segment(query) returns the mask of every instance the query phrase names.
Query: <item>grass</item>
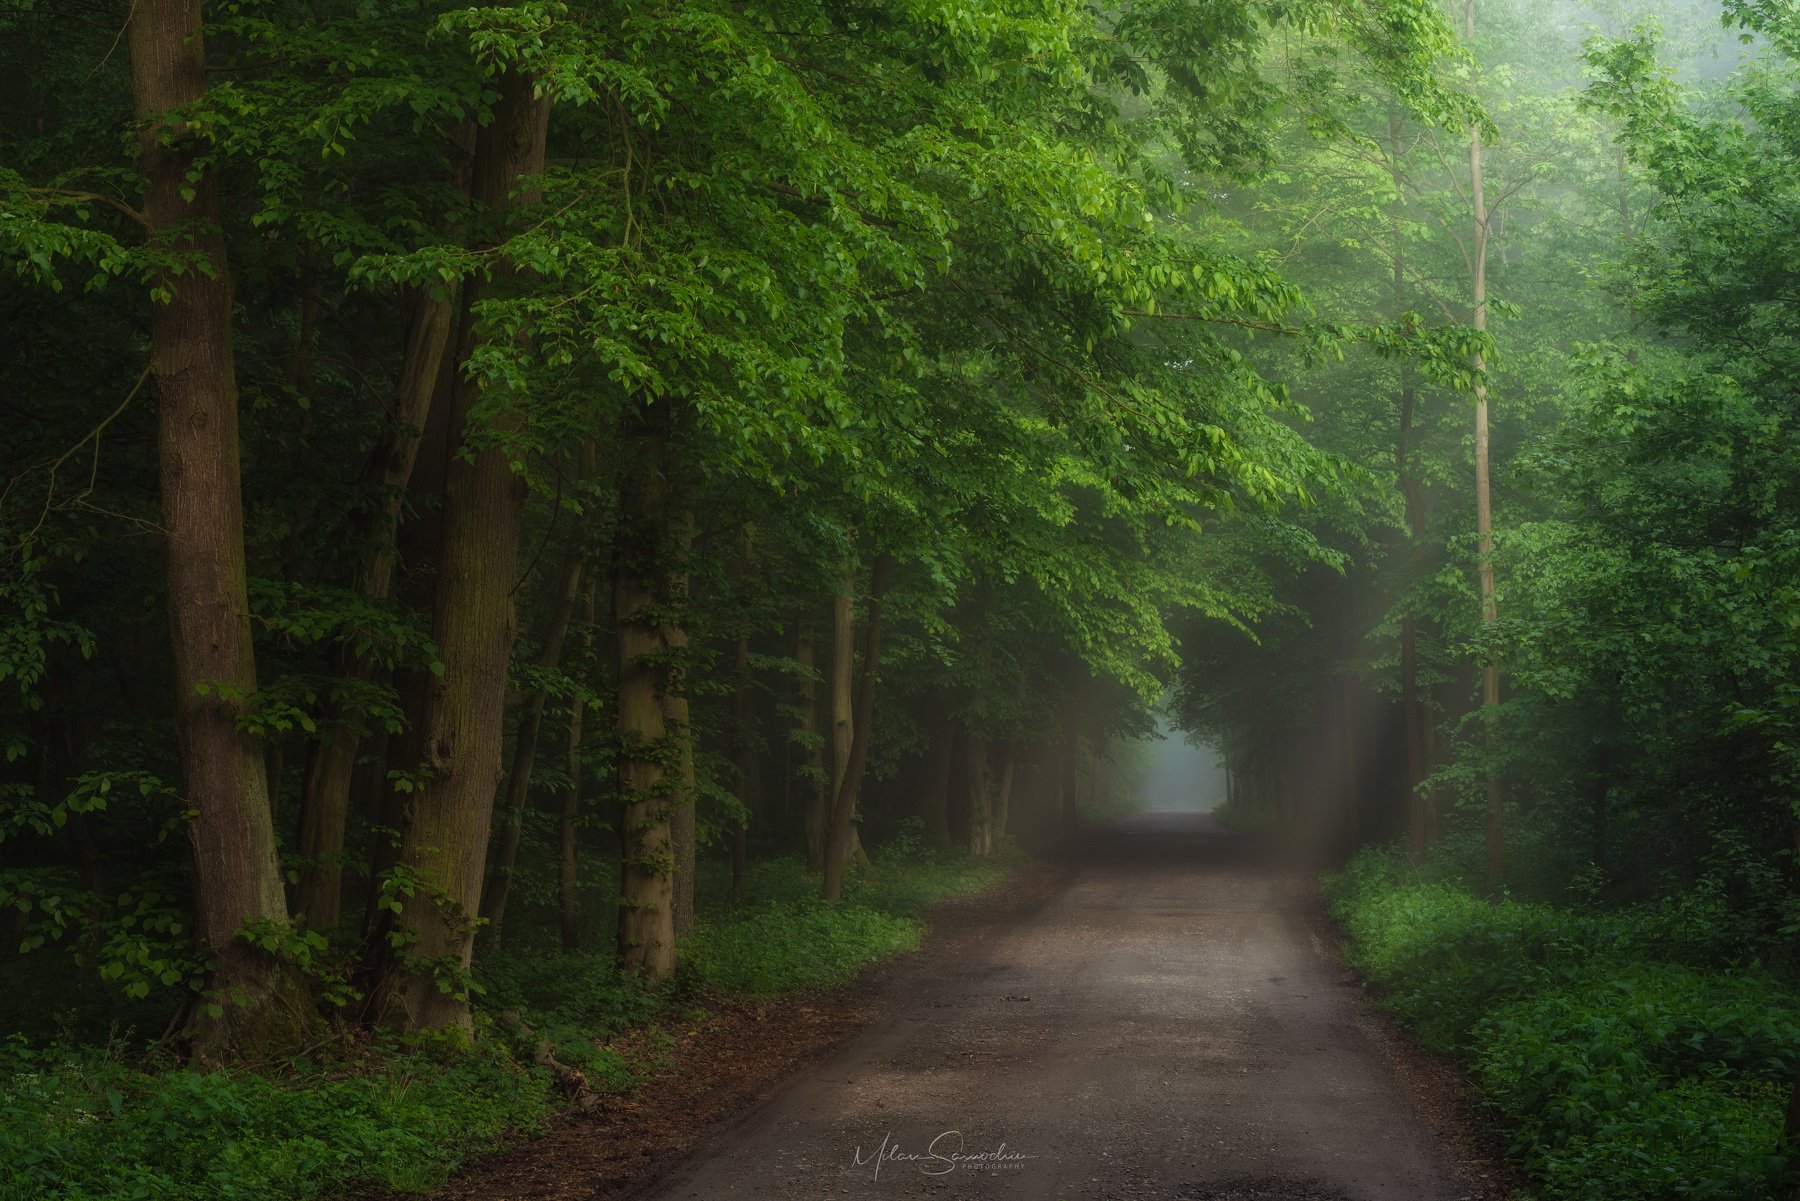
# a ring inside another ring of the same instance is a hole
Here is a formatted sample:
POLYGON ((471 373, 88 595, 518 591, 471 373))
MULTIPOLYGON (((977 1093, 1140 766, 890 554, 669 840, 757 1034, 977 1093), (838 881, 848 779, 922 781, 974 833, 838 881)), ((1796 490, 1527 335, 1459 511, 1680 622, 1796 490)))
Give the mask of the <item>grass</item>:
MULTIPOLYGON (((0 1201, 284 1201, 364 1190, 419 1193, 437 1188, 462 1161, 538 1128, 557 1106, 552 1083, 490 1015, 516 1010, 563 1062, 579 1066, 595 1087, 623 1093, 635 1088, 649 1065, 601 1045, 606 1035, 642 1026, 703 993, 767 996, 837 988, 869 964, 918 946, 927 905, 998 883, 1013 864, 931 853, 903 836, 854 877, 841 904, 816 900, 817 883, 796 860, 778 859, 752 864, 747 903, 732 902, 723 872, 706 872, 698 882, 701 919, 674 987, 656 991, 620 973, 608 954, 513 952, 478 962, 478 1038, 472 1051, 399 1041, 345 1042, 320 1058, 203 1074, 127 1051, 126 1039, 86 1040, 80 1037, 16 1038, 0 1050, 0 1201)), ((13 990, 13 1004, 24 1008, 29 1000, 13 990)))
POLYGON ((1488 903, 1449 883, 1420 881, 1392 852, 1366 852, 1326 885, 1334 914, 1347 932, 1347 957, 1382 990, 1383 1001, 1428 1047, 1461 1055, 1486 1103, 1508 1132, 1511 1155, 1544 1197, 1580 1201, 1774 1198, 1780 1193, 1789 1158, 1778 1145, 1786 1094, 1800 1061, 1800 998, 1789 982, 1743 961, 1742 933, 1706 889, 1656 905, 1603 913, 1509 900, 1488 903))

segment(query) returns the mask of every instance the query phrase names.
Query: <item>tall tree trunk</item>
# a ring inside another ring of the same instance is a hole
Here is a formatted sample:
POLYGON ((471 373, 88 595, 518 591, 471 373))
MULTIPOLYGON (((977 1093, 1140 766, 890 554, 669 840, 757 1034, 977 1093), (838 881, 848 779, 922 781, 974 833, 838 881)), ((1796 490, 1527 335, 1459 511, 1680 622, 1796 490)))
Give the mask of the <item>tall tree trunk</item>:
POLYGON ((673 926, 677 939, 689 936, 694 928, 697 861, 697 780, 685 661, 689 643, 685 615, 691 578, 686 568, 694 538, 692 513, 681 516, 675 543, 680 559, 680 570, 671 573, 669 616, 664 642, 674 662, 662 691, 667 736, 673 740, 677 765, 677 792, 671 798, 670 828, 675 854, 673 926))
POLYGON ((833 654, 828 694, 830 726, 831 776, 823 805, 826 848, 822 868, 828 875, 831 870, 832 819, 835 800, 842 792, 854 741, 854 674, 855 640, 854 611, 856 584, 855 562, 853 558, 846 564, 833 601, 833 654))
POLYGON ((823 708, 820 698, 820 683, 816 676, 816 642, 810 619, 802 618, 797 627, 795 651, 796 663, 801 670, 801 695, 800 700, 805 748, 805 778, 800 791, 804 807, 802 821, 808 871, 822 871, 824 866, 827 817, 826 811, 828 782, 825 764, 825 742, 823 708))
MULTIPOLYGON (((1479 591, 1482 622, 1491 629, 1497 618, 1492 551, 1492 520, 1489 462, 1488 393, 1484 377, 1485 357, 1478 352, 1475 358, 1475 425, 1474 440, 1479 591)), ((1472 325, 1478 332, 1487 330, 1486 265, 1490 227, 1483 180, 1482 134, 1479 125, 1474 125, 1470 137, 1470 190, 1474 227, 1470 254, 1472 325)), ((1503 834, 1504 800, 1501 779, 1497 767, 1490 761, 1487 780, 1486 851, 1487 880, 1490 889, 1498 889, 1504 874, 1503 834)), ((1487 747, 1491 756, 1498 748, 1499 666, 1491 654, 1482 665, 1483 713, 1487 747)), ((1472 42, 1475 32, 1475 0, 1465 0, 1465 34, 1472 42)))
POLYGON ((991 842, 993 851, 1001 849, 1007 834, 1012 791, 1015 778, 1017 757, 1015 745, 1010 739, 1001 743, 999 749, 999 765, 991 809, 991 842))
POLYGON ((1341 731, 1343 755, 1344 826, 1347 844, 1347 857, 1354 854, 1361 842, 1362 809, 1361 778, 1358 738, 1360 727, 1355 681, 1352 677, 1346 676, 1339 682, 1338 721, 1341 731))
POLYGON ((853 737, 832 806, 823 882, 823 897, 828 900, 841 900, 844 876, 857 846, 855 839, 856 810, 871 743, 875 694, 881 655, 881 609, 892 561, 884 554, 877 554, 873 566, 866 622, 862 677, 853 726, 853 737))
MULTIPOLYGON (((388 598, 396 566, 396 536, 404 496, 412 476, 432 402, 450 345, 454 311, 450 296, 423 294, 414 302, 399 379, 388 408, 389 432, 365 471, 365 481, 379 491, 380 501, 371 514, 367 527, 368 559, 360 583, 363 594, 378 601, 388 598)), ((353 720, 334 706, 321 725, 321 732, 308 757, 303 784, 297 842, 302 866, 294 895, 294 911, 314 927, 330 929, 341 923, 342 866, 345 832, 360 743, 353 720)), ((337 674, 359 683, 375 679, 378 667, 371 657, 347 651, 338 657, 337 674)))
POLYGON ((621 864, 621 892, 616 943, 620 962, 629 971, 657 981, 672 975, 676 965, 674 909, 676 859, 671 821, 679 783, 667 771, 670 749, 663 697, 663 658, 668 647, 661 609, 667 604, 669 491, 666 479, 667 430, 653 425, 635 444, 622 486, 614 566, 615 621, 618 652, 618 698, 621 864))
MULTIPOLYGON (((585 692, 579 688, 572 700, 567 745, 566 784, 563 790, 560 818, 559 907, 561 944, 565 952, 572 953, 581 949, 581 906, 579 888, 578 838, 581 806, 582 752, 585 701, 585 692)), ((591 578, 586 587, 583 624, 583 641, 590 649, 596 610, 595 587, 591 578)), ((583 654, 583 662, 589 661, 592 654, 583 654)))
MULTIPOLYGON (((433 636, 444 670, 430 691, 423 729, 427 774, 403 833, 399 856, 414 884, 395 893, 394 936, 376 975, 375 1013, 407 1029, 469 1028, 470 1019, 463 977, 469 967, 485 870, 493 804, 500 777, 508 666, 516 625, 514 602, 526 491, 524 479, 513 471, 510 448, 472 437, 471 414, 482 392, 476 382, 462 378, 454 389, 452 445, 474 445, 451 459, 446 474, 440 575, 433 610, 433 636)), ((479 138, 471 193, 485 212, 505 212, 520 178, 542 171, 550 107, 528 76, 510 70, 499 76, 492 119, 479 138)), ((490 418, 491 427, 507 434, 522 428, 516 413, 490 418)))
POLYGON ((1080 770, 1080 752, 1078 727, 1073 719, 1066 721, 1063 745, 1062 823, 1065 831, 1073 832, 1080 824, 1078 797, 1080 770))
MULTIPOLYGON (((670 836, 675 846, 675 936, 682 939, 693 933, 693 882, 698 869, 697 820, 698 782, 693 765, 693 724, 682 670, 675 668, 675 678, 662 689, 662 724, 673 742, 677 788, 670 800, 670 836)), ((679 617, 663 639, 673 655, 688 653, 688 629, 679 626, 679 617)), ((688 592, 688 576, 681 574, 679 582, 680 593, 688 592)), ((693 541, 693 526, 689 524, 685 542, 693 541)))
POLYGON ((955 747, 956 727, 947 719, 942 719, 934 725, 923 771, 919 805, 919 814, 923 823, 923 836, 929 846, 947 848, 951 841, 948 819, 949 795, 955 747))
MULTIPOLYGON (((496 952, 503 947, 504 921, 514 872, 548 695, 542 687, 533 690, 525 704, 518 723, 506 794, 497 826, 500 838, 481 902, 481 916, 485 924, 487 947, 496 952)), ((557 670, 582 582, 584 566, 584 534, 578 531, 567 551, 552 597, 550 623, 538 661, 539 670, 549 672, 557 670)), ((592 474, 591 446, 583 455, 585 472, 592 474)))
POLYGON ((734 665, 736 684, 734 703, 734 720, 738 782, 738 801, 743 813, 733 833, 731 852, 731 888, 734 899, 743 900, 747 894, 747 838, 749 825, 761 808, 761 736, 755 722, 752 693, 754 682, 750 666, 750 639, 746 631, 737 641, 734 665))
MULTIPOLYGON (((424 740, 426 709, 438 678, 424 666, 403 666, 394 672, 393 680, 404 722, 399 730, 386 736, 384 763, 370 766, 375 801, 373 817, 374 835, 369 855, 370 869, 364 908, 363 942, 373 946, 386 937, 388 911, 380 907, 381 892, 398 862, 403 833, 412 808, 414 782, 420 778, 425 759, 424 740)), ((455 368, 461 337, 455 345, 447 345, 417 455, 416 467, 408 484, 411 517, 395 530, 394 581, 405 609, 429 610, 439 573, 442 547, 442 499, 453 445, 451 437, 455 368)))
POLYGON ((208 984, 217 1006, 197 1005, 187 1028, 195 1053, 205 1062, 296 1046, 317 1018, 296 968, 237 937, 247 922, 287 924, 289 917, 279 869, 261 745, 238 725, 257 688, 247 592, 232 321, 232 281, 220 221, 218 182, 213 166, 195 156, 206 140, 166 116, 198 102, 207 88, 200 4, 195 0, 140 0, 130 11, 127 29, 147 236, 152 248, 188 259, 189 270, 159 273, 151 306, 149 374, 157 397, 161 510, 166 539, 168 606, 175 692, 174 712, 193 860, 197 936, 214 960, 208 984))
POLYGON ((963 739, 965 770, 965 784, 968 800, 968 850, 972 855, 983 856, 993 851, 991 788, 988 740, 972 730, 966 730, 963 739))

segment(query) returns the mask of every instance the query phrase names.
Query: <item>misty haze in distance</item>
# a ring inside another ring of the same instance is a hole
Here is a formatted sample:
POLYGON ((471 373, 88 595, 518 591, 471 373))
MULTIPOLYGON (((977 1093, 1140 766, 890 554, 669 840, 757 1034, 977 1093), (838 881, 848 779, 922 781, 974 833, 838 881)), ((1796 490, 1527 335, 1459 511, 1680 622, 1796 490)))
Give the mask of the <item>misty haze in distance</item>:
POLYGON ((1146 765, 1136 790, 1139 807, 1148 810, 1211 812, 1226 800, 1226 781, 1224 769, 1213 747, 1191 743, 1182 732, 1173 728, 1166 717, 1158 714, 1158 738, 1145 740, 1142 752, 1146 765))

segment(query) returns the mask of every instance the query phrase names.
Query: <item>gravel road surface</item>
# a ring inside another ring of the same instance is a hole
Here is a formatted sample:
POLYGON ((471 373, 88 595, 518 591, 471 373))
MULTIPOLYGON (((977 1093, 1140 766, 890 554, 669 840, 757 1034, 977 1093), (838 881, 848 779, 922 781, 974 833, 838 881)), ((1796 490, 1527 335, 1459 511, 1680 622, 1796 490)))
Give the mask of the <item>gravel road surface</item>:
POLYGON ((1321 936, 1309 874, 1284 868, 1200 814, 1146 812, 1087 834, 1060 890, 953 956, 924 957, 915 970, 897 972, 887 1017, 726 1125, 636 1196, 644 1201, 820 1201, 853 1198, 1025 1201, 1454 1201, 1483 1191, 1464 1184, 1397 1077, 1392 1055, 1357 986, 1321 936))

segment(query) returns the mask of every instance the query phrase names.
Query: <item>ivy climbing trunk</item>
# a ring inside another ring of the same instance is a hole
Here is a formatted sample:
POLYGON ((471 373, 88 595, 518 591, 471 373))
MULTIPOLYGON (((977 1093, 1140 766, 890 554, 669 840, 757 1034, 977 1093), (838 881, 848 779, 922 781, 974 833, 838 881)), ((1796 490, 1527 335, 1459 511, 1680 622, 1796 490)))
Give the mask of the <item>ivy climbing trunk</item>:
MULTIPOLYGON (((484 875, 495 794, 501 777, 501 752, 510 656, 516 629, 514 601, 526 490, 505 440, 523 430, 523 414, 504 407, 475 424, 473 412, 484 391, 475 380, 463 377, 453 386, 450 445, 457 448, 446 469, 439 574, 434 599, 432 633, 443 667, 426 700, 422 733, 426 774, 402 834, 398 862, 405 878, 392 881, 386 897, 394 916, 375 982, 373 1010, 381 1020, 410 1030, 468 1029, 470 1020, 464 977, 469 966, 484 875)), ((472 181, 472 196, 480 210, 499 215, 512 206, 520 179, 542 172, 550 105, 528 76, 510 69, 499 76, 491 121, 478 138, 472 181)), ((464 361, 475 348, 472 286, 465 291, 464 361)))
POLYGON ((886 554, 877 554, 873 565, 866 621, 862 676, 853 723, 852 739, 832 804, 823 880, 823 898, 834 901, 841 899, 844 877, 855 849, 855 818, 862 780, 865 773, 872 734, 875 693, 879 673, 881 649, 881 610, 892 562, 886 554))
POLYGON ((167 114, 199 102, 207 86, 200 4, 195 0, 139 0, 130 11, 127 31, 147 239, 154 249, 183 259, 187 270, 159 272, 152 289, 148 375, 157 401, 160 486, 175 697, 174 710, 193 863, 198 940, 212 958, 208 1002, 194 1007, 186 1030, 198 1059, 210 1063, 297 1047, 316 1019, 303 978, 290 963, 238 937, 247 923, 284 928, 288 922, 260 740, 241 725, 257 687, 247 591, 232 321, 232 279, 220 223, 218 184, 213 168, 196 154, 208 143, 167 114))

